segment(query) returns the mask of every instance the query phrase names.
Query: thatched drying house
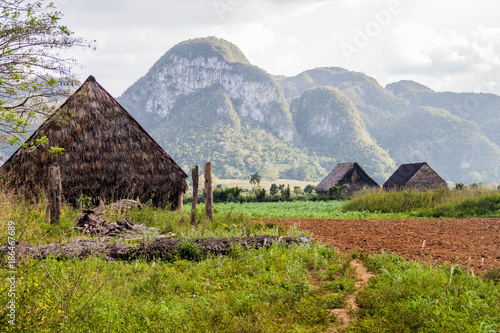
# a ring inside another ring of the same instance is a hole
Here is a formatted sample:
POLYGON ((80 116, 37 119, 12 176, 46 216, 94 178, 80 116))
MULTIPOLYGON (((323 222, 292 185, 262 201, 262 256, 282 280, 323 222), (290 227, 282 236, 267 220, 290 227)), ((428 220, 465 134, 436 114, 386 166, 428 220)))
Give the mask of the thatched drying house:
POLYGON ((384 189, 415 189, 419 190, 436 189, 442 187, 447 187, 447 184, 427 163, 423 162, 422 163, 402 164, 387 181, 383 185, 384 189))
POLYGON ((379 187, 379 184, 372 179, 361 167, 358 163, 354 162, 352 163, 340 163, 317 185, 315 189, 318 195, 326 195, 331 187, 338 186, 347 185, 347 190, 349 194, 360 190, 366 187, 379 187))
POLYGON ((28 145, 45 136, 48 143, 29 152, 26 148, 20 148, 8 159, 0 169, 0 177, 17 188, 22 188, 24 192, 33 197, 40 193, 40 189, 47 189, 49 166, 56 164, 60 166, 64 199, 74 204, 82 194, 108 201, 125 198, 138 198, 143 202, 151 201, 153 205, 163 207, 169 203, 175 209, 188 187, 186 180, 187 175, 141 126, 91 75, 76 92, 66 100, 62 106, 41 125, 29 139, 28 145), (64 147, 64 153, 57 155, 50 152, 50 147, 64 147))

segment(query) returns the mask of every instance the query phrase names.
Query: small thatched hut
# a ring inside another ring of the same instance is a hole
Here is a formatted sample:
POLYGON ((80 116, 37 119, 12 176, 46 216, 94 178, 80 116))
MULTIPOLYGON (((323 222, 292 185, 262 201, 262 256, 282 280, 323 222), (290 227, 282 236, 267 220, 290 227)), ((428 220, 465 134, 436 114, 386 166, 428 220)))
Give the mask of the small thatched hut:
POLYGON ((447 183, 425 162, 420 163, 402 164, 387 181, 383 185, 384 189, 415 189, 419 190, 436 189, 442 187, 447 187, 447 183))
POLYGON ((340 163, 317 185, 315 189, 318 195, 326 195, 331 187, 338 186, 347 185, 348 193, 352 193, 360 190, 366 187, 379 187, 379 184, 372 179, 361 167, 358 163, 354 162, 350 163, 340 163))
POLYGON ((48 144, 37 146, 32 152, 21 147, 0 167, 0 176, 32 197, 47 187, 49 165, 56 164, 60 166, 64 199, 74 204, 82 194, 108 201, 125 198, 138 198, 143 202, 151 201, 153 205, 163 207, 169 203, 175 209, 188 187, 186 180, 187 175, 141 126, 91 75, 77 91, 64 102, 61 107, 42 124, 29 139, 28 145, 45 136, 48 144), (65 148, 64 154, 56 155, 50 152, 50 147, 57 147, 65 148))

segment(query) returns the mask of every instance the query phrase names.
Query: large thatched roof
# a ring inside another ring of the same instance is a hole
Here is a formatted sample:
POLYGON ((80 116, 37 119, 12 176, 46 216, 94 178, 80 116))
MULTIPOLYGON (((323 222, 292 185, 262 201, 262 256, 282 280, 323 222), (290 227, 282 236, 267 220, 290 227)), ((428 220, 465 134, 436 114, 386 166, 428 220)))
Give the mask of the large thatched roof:
POLYGON ((379 187, 378 183, 373 180, 363 169, 358 163, 354 162, 337 164, 331 172, 317 185, 315 189, 318 194, 325 194, 331 187, 344 185, 345 183, 351 190, 351 192, 366 186, 371 187, 379 187))
POLYGON ((154 204, 161 205, 171 201, 175 207, 178 197, 187 190, 186 174, 140 125, 91 75, 76 92, 50 117, 41 125, 29 139, 29 144, 45 136, 49 139, 45 146, 39 146, 32 151, 22 148, 16 151, 4 164, 0 169, 0 176, 7 178, 9 182, 17 187, 21 187, 34 195, 39 188, 46 189, 47 183, 48 167, 56 162, 61 168, 63 194, 66 199, 74 202, 83 193, 94 197, 98 196, 104 199, 133 198, 139 197, 143 201, 153 200, 154 204), (60 146, 66 150, 62 155, 55 155, 49 152, 50 147, 60 146))
POLYGON ((418 163, 402 164, 387 181, 383 185, 384 188, 400 188, 405 187, 422 189, 437 188, 442 186, 446 186, 446 182, 425 162, 418 163))

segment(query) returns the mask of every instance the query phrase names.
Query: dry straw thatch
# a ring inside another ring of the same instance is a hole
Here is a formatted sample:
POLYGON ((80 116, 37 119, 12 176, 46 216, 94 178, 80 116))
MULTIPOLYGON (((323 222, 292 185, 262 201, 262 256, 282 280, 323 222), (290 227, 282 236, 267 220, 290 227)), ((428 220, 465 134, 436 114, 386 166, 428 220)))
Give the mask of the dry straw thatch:
POLYGON ((353 162, 349 163, 340 163, 314 188, 319 195, 326 195, 328 191, 331 187, 338 186, 347 185, 347 189, 350 194, 365 187, 379 187, 379 184, 372 179, 357 162, 353 162))
POLYGON ((143 202, 151 201, 156 206, 164 206, 171 202, 173 209, 188 187, 186 180, 187 175, 141 126, 91 75, 76 92, 64 102, 60 108, 41 125, 29 139, 28 145, 45 136, 49 139, 46 145, 37 147, 32 151, 22 147, 9 158, 0 169, 0 176, 17 188, 22 188, 29 197, 35 197, 40 194, 40 188, 47 189, 49 165, 56 164, 60 166, 64 198, 73 204, 83 194, 109 201, 125 198, 138 198, 143 202), (55 155, 48 150, 56 145, 65 149, 63 154, 55 155))
POLYGON ((448 184, 425 162, 418 163, 402 164, 387 181, 383 185, 384 189, 414 189, 421 190, 436 189, 441 187, 446 188, 448 184))

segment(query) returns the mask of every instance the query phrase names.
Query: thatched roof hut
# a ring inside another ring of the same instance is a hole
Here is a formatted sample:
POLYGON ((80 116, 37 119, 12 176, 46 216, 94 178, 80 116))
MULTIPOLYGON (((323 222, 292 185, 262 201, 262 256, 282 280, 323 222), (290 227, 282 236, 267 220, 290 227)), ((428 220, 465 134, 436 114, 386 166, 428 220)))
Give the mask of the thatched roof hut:
POLYGON ((353 162, 351 163, 340 163, 317 185, 315 189, 318 195, 326 195, 331 187, 338 186, 347 185, 348 193, 352 193, 366 187, 379 187, 379 184, 372 179, 361 167, 357 162, 353 162))
POLYGON ((387 181, 383 185, 384 189, 416 189, 420 190, 435 189, 442 187, 447 187, 447 183, 425 162, 420 163, 402 164, 387 181))
POLYGON ((32 197, 40 194, 40 190, 47 187, 49 165, 58 164, 61 170, 63 197, 74 205, 82 194, 108 201, 125 198, 138 198, 143 202, 151 201, 156 206, 165 206, 168 202, 175 208, 188 187, 186 180, 187 175, 141 126, 91 75, 76 92, 66 100, 63 105, 39 127, 29 139, 28 145, 45 136, 48 144, 37 146, 32 152, 22 147, 13 154, 0 169, 0 176, 32 197), (58 155, 49 152, 50 147, 63 147, 65 153, 58 155))

